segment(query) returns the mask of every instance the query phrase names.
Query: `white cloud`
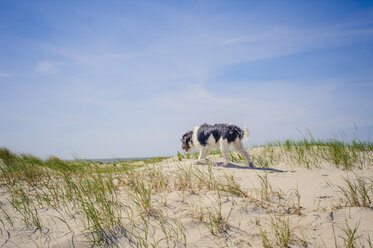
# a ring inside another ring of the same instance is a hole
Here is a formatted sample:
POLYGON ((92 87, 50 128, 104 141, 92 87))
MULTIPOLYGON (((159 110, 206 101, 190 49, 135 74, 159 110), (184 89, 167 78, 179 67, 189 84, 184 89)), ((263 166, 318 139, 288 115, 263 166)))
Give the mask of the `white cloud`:
POLYGON ((65 62, 49 61, 41 61, 37 63, 34 69, 37 72, 45 74, 52 74, 56 73, 60 71, 62 66, 66 65, 66 63, 65 62))

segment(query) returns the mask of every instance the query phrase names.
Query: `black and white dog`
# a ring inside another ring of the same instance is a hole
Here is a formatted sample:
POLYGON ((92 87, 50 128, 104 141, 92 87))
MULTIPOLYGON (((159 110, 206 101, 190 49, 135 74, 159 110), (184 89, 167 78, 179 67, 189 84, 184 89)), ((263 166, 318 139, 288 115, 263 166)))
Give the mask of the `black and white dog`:
POLYGON ((230 145, 233 145, 236 150, 244 156, 247 162, 248 166, 253 167, 254 166, 248 154, 243 147, 242 141, 249 138, 249 131, 247 127, 243 130, 237 126, 230 124, 221 124, 209 125, 205 123, 205 124, 196 127, 191 131, 184 134, 181 140, 182 142, 182 149, 188 152, 193 148, 198 148, 200 152, 198 160, 200 162, 213 149, 220 147, 220 148, 225 160, 224 165, 227 165, 229 162, 229 157, 228 150, 230 145))

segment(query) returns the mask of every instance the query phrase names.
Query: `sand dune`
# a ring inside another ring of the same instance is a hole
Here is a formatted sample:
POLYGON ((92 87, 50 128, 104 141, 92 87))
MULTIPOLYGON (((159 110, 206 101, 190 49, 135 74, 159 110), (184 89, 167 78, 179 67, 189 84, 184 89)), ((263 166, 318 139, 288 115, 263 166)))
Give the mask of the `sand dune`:
MULTIPOLYGON (((93 246, 146 247, 325 247, 345 247, 352 244, 358 247, 370 247, 373 236, 373 167, 369 159, 363 167, 347 170, 324 161, 309 168, 280 159, 268 168, 251 169, 246 167, 244 161, 235 161, 224 167, 220 155, 211 155, 206 163, 197 164, 193 158, 178 161, 177 156, 158 163, 151 163, 128 170, 112 172, 109 180, 113 188, 113 193, 105 196, 110 198, 114 222, 106 220, 107 214, 101 206, 96 195, 92 197, 92 209, 82 204, 87 198, 82 197, 80 204, 76 194, 69 196, 65 181, 58 177, 49 179, 56 187, 57 197, 48 204, 46 200, 35 195, 52 194, 52 190, 45 190, 46 186, 40 185, 33 187, 26 183, 19 187, 27 193, 31 202, 27 211, 15 209, 15 200, 24 201, 11 185, 0 186, 1 206, 0 247, 88 247, 93 246), (356 184, 357 188, 366 186, 366 196, 356 193, 356 202, 349 200, 347 179, 356 184), (102 218, 97 223, 87 217, 87 211, 97 211, 96 217, 102 218), (33 213, 40 219, 40 229, 33 220, 33 213), (101 228, 91 228, 99 222, 104 223, 101 228), (358 184, 360 178, 365 184, 358 184), (61 196, 61 203, 56 201, 61 196), (347 195, 342 194, 344 188, 347 195)), ((100 167, 118 167, 122 165, 105 164, 100 167)), ((27 205, 17 204, 21 208, 27 205)), ((253 150, 254 158, 257 151, 253 150)))

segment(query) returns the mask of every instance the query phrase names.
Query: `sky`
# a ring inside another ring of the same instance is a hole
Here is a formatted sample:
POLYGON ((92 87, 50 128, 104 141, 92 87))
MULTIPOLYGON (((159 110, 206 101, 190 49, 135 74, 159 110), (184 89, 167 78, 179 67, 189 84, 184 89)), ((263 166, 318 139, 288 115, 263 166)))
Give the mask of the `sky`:
POLYGON ((316 139, 336 138, 350 139, 358 129, 359 139, 373 141, 373 1, 138 1, 80 1, 0 0, 0 145, 18 153, 30 153, 44 158, 53 155, 66 159, 77 158, 113 158, 175 155, 181 148, 180 138, 185 132, 203 123, 232 123, 250 129, 251 137, 246 146, 258 145, 273 141, 302 138, 308 129, 316 139))

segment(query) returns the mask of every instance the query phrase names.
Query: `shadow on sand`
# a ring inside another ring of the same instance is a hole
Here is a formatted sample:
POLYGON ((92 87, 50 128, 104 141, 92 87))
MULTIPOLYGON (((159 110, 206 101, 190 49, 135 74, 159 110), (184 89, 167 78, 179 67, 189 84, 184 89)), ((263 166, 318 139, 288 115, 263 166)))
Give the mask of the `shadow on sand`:
MULTIPOLYGON (((239 166, 235 164, 229 163, 228 163, 225 167, 223 162, 217 162, 216 165, 219 166, 226 168, 242 169, 253 170, 258 170, 262 171, 275 172, 282 173, 287 172, 287 171, 271 168, 265 168, 257 167, 253 168, 246 166, 239 166)), ((206 163, 196 163, 202 165, 206 165, 206 163)))

